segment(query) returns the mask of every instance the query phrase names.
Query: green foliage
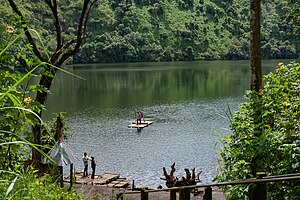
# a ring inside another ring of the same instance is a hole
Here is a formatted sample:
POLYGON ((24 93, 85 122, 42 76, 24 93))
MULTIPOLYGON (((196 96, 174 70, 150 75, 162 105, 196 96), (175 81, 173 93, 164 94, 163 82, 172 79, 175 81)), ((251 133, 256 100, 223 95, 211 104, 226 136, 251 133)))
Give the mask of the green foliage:
MULTIPOLYGON (((241 104, 239 109, 231 118, 231 125, 232 134, 224 138, 223 142, 224 146, 221 152, 220 165, 218 171, 218 175, 214 178, 219 181, 227 181, 255 177, 257 172, 265 172, 269 175, 276 175, 294 173, 298 173, 300 166, 300 120, 300 65, 296 63, 291 63, 286 66, 281 62, 274 73, 270 73, 264 77, 264 86, 258 94, 251 91, 246 94, 246 102, 241 104)), ((268 199, 299 199, 300 193, 299 181, 290 182, 285 182, 268 184, 268 199)), ((238 185, 225 188, 229 199, 244 199, 248 190, 247 186, 238 185)))
MULTIPOLYGON (((205 1, 201 0, 175 0, 171 1, 165 0, 117 0, 113 1, 99 0, 95 9, 92 10, 85 44, 74 58, 73 63, 126 62, 195 60, 206 59, 249 59, 249 0, 232 0, 228 1, 216 0, 205 1)), ((267 59, 280 58, 298 58, 300 52, 299 36, 292 35, 292 30, 299 26, 298 19, 299 7, 297 2, 288 5, 285 0, 267 0, 262 2, 262 56, 267 59), (290 14, 283 18, 286 13, 290 14)), ((43 1, 26 2, 21 8, 30 27, 38 31, 44 45, 45 52, 50 52, 54 50, 56 41, 51 16, 43 1)), ((76 17, 80 15, 80 6, 83 1, 75 0, 58 1, 59 15, 63 20, 61 24, 65 42, 73 37, 77 28, 76 17)), ((12 16, 6 1, 0 7, 1 16, 12 16)), ((5 22, 6 18, 0 18, 0 22, 5 22)))
MULTIPOLYGON (((0 95, 0 143, 18 141, 22 138, 30 139, 30 135, 31 125, 37 123, 38 119, 36 115, 32 111, 36 110, 40 110, 40 105, 32 100, 29 94, 29 91, 25 83, 24 85, 20 84, 23 80, 25 82, 28 77, 24 75, 17 71, 12 74, 8 71, 0 69, 0 85, 1 83, 0 95)), ((24 148, 23 144, 16 143, 0 147, 0 157, 3 158, 0 162, 1 169, 10 169, 15 171, 19 171, 22 165, 23 160, 23 156, 27 154, 28 152, 20 150, 24 148)), ((0 57, 1 62, 2 57, 0 57)))
MULTIPOLYGON (((100 3, 105 4, 105 8, 101 6, 102 10, 97 10, 90 18, 98 18, 97 23, 93 23, 93 28, 90 33, 91 37, 87 38, 85 47, 82 50, 75 58, 74 63, 99 62, 128 62, 151 61, 168 61, 189 60, 212 59, 249 59, 249 1, 245 0, 239 1, 234 0, 225 2, 220 0, 204 1, 197 0, 171 1, 123 1, 125 0, 113 1, 111 5, 105 0, 100 3), (98 13, 108 19, 109 23, 105 22, 98 17, 98 13)), ((281 22, 280 18, 290 7, 283 0, 274 2, 270 0, 262 2, 262 52, 263 58, 269 59, 274 58, 297 58, 299 55, 299 43, 296 36, 292 35, 293 25, 281 22)))
MULTIPOLYGON (((1 69, 8 69, 13 70, 17 67, 22 69, 29 70, 34 66, 38 65, 40 63, 33 55, 31 46, 23 42, 23 38, 26 36, 22 30, 21 20, 13 16, 5 20, 0 17, 0 48, 1 52, 0 54, 1 60, 0 65, 1 69)), ((33 30, 29 30, 31 31, 37 33, 33 30)))
POLYGON ((27 141, 32 141, 31 126, 37 123, 44 125, 43 122, 37 114, 42 109, 40 104, 32 99, 31 97, 36 89, 44 90, 38 85, 32 84, 30 79, 35 76, 33 72, 37 70, 43 63, 42 63, 35 59, 27 58, 29 48, 26 47, 23 52, 21 37, 25 34, 18 31, 17 24, 13 22, 14 26, 8 24, 1 34, 5 37, 0 46, 3 48, 0 52, 0 61, 1 65, 0 74, 0 134, 0 144, 6 143, 8 145, 2 145, 0 148, 0 157, 3 158, 0 162, 1 169, 8 169, 18 173, 22 169, 24 160, 28 154, 28 148, 25 148, 27 141), (24 65, 25 70, 31 70, 25 74, 15 70, 15 66, 19 65, 24 65), (12 54, 12 50, 17 51, 16 53, 12 54), (25 143, 21 142, 16 141, 25 141, 25 143))
POLYGON ((294 31, 296 34, 300 34, 300 2, 296 0, 289 0, 289 7, 287 12, 286 13, 283 18, 284 20, 293 24, 294 24, 294 31))
POLYGON ((0 182, 0 199, 34 199, 38 200, 47 199, 68 199, 66 200, 84 199, 77 194, 73 191, 68 191, 68 188, 60 188, 58 184, 54 183, 54 180, 48 175, 41 177, 37 177, 34 171, 31 169, 27 171, 15 174, 8 174, 4 172, 6 174, 1 176, 5 176, 6 180, 0 182))
MULTIPOLYGON (((41 124, 44 131, 51 135, 47 127, 36 113, 42 109, 39 103, 35 102, 31 96, 35 90, 45 90, 38 85, 32 84, 29 79, 35 75, 32 73, 44 64, 34 59, 27 58, 22 50, 22 44, 19 40, 23 33, 18 33, 15 26, 7 25, 5 29, 0 29, 0 34, 5 37, 0 39, 0 62, 1 66, 0 71, 0 170, 0 199, 82 199, 73 191, 69 192, 65 189, 60 188, 50 176, 46 175, 42 177, 37 177, 36 172, 31 169, 24 172, 24 161, 28 156, 30 147, 38 150, 43 156, 47 157, 46 153, 42 152, 42 150, 48 151, 47 146, 36 146, 30 142, 32 138, 31 130, 31 126, 37 123, 41 124), (17 58, 22 58, 26 67, 29 72, 25 74, 15 70, 13 66, 20 65, 20 59, 17 58), (12 54, 12 48, 16 53, 12 54)), ((49 143, 47 140, 42 144, 49 143)))

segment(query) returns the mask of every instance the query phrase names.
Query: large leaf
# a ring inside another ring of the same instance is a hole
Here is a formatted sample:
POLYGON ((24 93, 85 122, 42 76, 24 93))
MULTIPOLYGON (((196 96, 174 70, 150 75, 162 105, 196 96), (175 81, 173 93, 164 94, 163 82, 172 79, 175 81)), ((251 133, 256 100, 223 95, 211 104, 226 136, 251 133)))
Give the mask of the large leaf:
POLYGON ((9 194, 12 190, 14 187, 16 181, 18 177, 15 177, 13 181, 11 183, 6 192, 5 198, 3 199, 7 199, 7 198, 9 194))

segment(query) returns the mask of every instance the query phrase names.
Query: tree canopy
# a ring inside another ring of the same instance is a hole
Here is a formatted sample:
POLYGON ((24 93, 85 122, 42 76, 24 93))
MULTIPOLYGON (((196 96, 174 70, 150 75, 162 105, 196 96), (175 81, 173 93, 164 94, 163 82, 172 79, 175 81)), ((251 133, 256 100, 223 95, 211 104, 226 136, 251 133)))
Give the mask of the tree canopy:
MULTIPOLYGON (((102 0, 98 6, 97 15, 92 17, 93 22, 90 35, 82 49, 81 53, 76 56, 74 62, 76 63, 93 62, 124 62, 147 61, 165 61, 215 59, 249 59, 249 37, 250 31, 249 26, 249 0, 244 0, 222 1, 218 0, 204 1, 198 0, 188 1, 115 1, 113 2, 102 0)), ((292 31, 294 26, 292 24, 284 23, 281 18, 290 8, 288 4, 284 1, 275 1, 267 0, 262 2, 262 21, 261 36, 262 58, 266 59, 283 58, 294 58, 299 57, 299 41, 292 31)))
MULTIPOLYGON (((232 0, 228 1, 216 0, 178 0, 174 1, 138 0, 117 0, 113 1, 101 0, 95 4, 95 8, 91 13, 87 34, 80 52, 72 60, 77 63, 122 62, 151 61, 167 61, 213 59, 249 59, 249 0, 232 0)), ((262 55, 263 59, 286 58, 298 58, 300 49, 299 36, 294 35, 293 30, 298 26, 291 20, 297 20, 295 13, 298 3, 290 4, 284 0, 264 0, 261 5, 262 9, 261 39, 262 55), (291 13, 289 17, 284 18, 286 13, 291 13)), ((42 36, 43 43, 47 49, 55 49, 55 40, 51 36, 55 34, 52 20, 48 18, 51 10, 43 5, 43 1, 27 1, 22 7, 27 10, 24 14, 29 26, 38 31, 42 36)), ((62 20, 61 25, 63 32, 62 39, 72 36, 77 28, 77 18, 80 12, 80 0, 59 1, 58 13, 62 20)), ((4 3, 0 8, 0 12, 7 16, 7 8, 4 3)))

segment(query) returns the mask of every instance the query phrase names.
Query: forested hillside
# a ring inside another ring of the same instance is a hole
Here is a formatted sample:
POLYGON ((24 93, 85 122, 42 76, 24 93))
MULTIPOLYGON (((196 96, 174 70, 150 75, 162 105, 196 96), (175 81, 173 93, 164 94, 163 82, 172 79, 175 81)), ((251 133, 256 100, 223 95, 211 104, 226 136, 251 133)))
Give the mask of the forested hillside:
MULTIPOLYGON (((249 0, 116 0, 112 1, 106 0, 100 0, 92 14, 88 29, 88 35, 80 52, 74 59, 74 63, 110 62, 167 61, 213 59, 249 59, 249 0)), ((266 59, 275 58, 299 58, 300 46, 299 37, 292 34, 293 27, 280 18, 290 8, 286 0, 262 0, 262 57, 266 59)), ((52 29, 52 19, 46 18, 49 16, 39 1, 25 1, 24 7, 27 11, 27 17, 31 21, 30 25, 40 33, 46 47, 51 48, 56 41, 51 39, 52 29)), ((71 34, 77 25, 69 16, 78 11, 78 0, 61 0, 61 14, 64 20, 62 24, 64 30, 71 34)), ((0 12, 9 12, 3 4, 0 12)))

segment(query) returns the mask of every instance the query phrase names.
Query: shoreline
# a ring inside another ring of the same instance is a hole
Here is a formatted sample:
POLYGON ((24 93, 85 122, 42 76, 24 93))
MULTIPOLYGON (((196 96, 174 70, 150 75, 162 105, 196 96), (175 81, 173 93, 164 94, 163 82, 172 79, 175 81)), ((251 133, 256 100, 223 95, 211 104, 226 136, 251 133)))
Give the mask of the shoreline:
MULTIPOLYGON (((141 196, 140 192, 136 191, 132 191, 131 189, 117 188, 111 188, 106 186, 96 185, 90 185, 74 184, 74 186, 73 186, 78 194, 83 197, 88 198, 99 198, 105 200, 110 200, 117 197, 117 194, 125 192, 131 192, 129 193, 136 192, 133 194, 126 194, 123 196, 123 200, 140 200, 141 196)), ((170 199, 170 192, 166 191, 159 191, 155 192, 149 193, 149 200, 166 200, 170 199)), ((220 189, 215 187, 213 187, 212 198, 214 200, 226 200, 224 192, 220 189)), ((202 200, 203 198, 204 192, 204 188, 200 189, 199 189, 197 193, 191 193, 190 196, 190 200, 202 200)), ((176 199, 179 199, 179 194, 177 191, 176 195, 176 199)))
MULTIPOLYGON (((119 193, 127 193, 129 194, 124 194, 123 199, 126 200, 140 200, 141 196, 140 190, 151 190, 148 195, 149 199, 158 200, 165 200, 170 198, 170 192, 163 188, 161 190, 157 189, 153 189, 145 186, 141 187, 135 187, 134 184, 130 184, 126 178, 121 178, 119 174, 107 172, 101 175, 96 175, 95 179, 91 179, 91 175, 84 177, 82 172, 77 172, 73 175, 75 176, 75 181, 72 185, 72 187, 78 194, 80 196, 87 198, 100 198, 104 200, 110 200, 114 197, 115 199, 119 193)), ((204 192, 204 188, 198 188, 191 190, 190 197, 191 200, 198 200, 203 199, 204 192)), ((221 189, 217 187, 212 187, 213 191, 212 195, 214 200, 225 200, 225 194, 221 189)), ((66 186, 70 187, 70 177, 64 177, 65 188, 66 186)), ((176 192, 177 199, 179 199, 179 194, 180 193, 176 192)))

